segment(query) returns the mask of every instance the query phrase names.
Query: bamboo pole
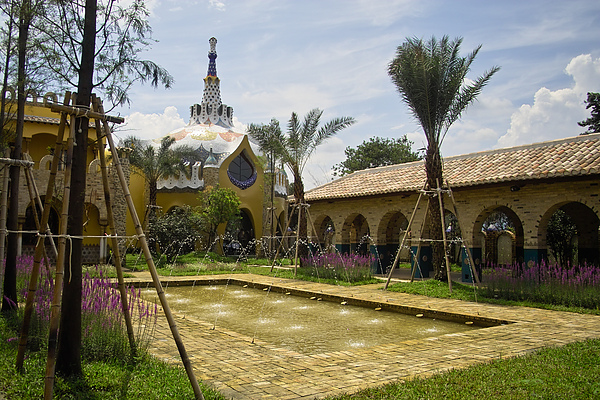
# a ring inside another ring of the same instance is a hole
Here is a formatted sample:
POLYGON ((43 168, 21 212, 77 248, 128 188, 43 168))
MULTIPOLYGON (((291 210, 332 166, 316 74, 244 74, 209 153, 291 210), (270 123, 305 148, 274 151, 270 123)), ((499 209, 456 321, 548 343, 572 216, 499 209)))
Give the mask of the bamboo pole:
MULTIPOLYGON (((33 184, 34 178, 31 172, 31 168, 25 168, 24 172, 29 195, 30 199, 33 209, 33 215, 35 226, 39 235, 41 231, 47 234, 51 234, 47 224, 45 224, 45 230, 42 224, 38 215, 38 206, 39 197, 36 198, 35 193, 33 189, 33 184)), ((48 258, 45 246, 45 241, 43 237, 38 235, 38 241, 41 241, 42 245, 43 253, 43 257, 47 262, 48 258)), ((44 209, 40 207, 40 211, 44 209)), ((37 248, 37 242, 36 245, 37 248)))
MULTIPOLYGON (((470 269, 473 276, 477 285, 481 284, 471 252, 464 237, 462 237, 462 243, 465 248, 467 255, 469 259, 470 269)), ((458 211, 454 197, 448 181, 445 181, 449 191, 449 195, 452 201, 454 212, 458 222, 459 228, 461 231, 461 237, 463 231, 460 223, 460 219, 458 213, 458 211)))
MULTIPOLYGON (((197 380, 194 375, 193 368, 189 359, 166 298, 164 291, 160 282, 150 250, 132 199, 112 137, 110 131, 106 129, 105 134, 113 159, 113 165, 116 169, 120 182, 136 231, 141 246, 159 298, 181 358, 195 395, 197 400, 205 400, 201 391, 197 380)), ((110 120, 107 117, 104 121, 110 120)))
MULTIPOLYGON (((31 181, 34 197, 40 210, 44 210, 44 205, 41 200, 35 179, 34 178, 31 169, 28 170, 31 176, 31 181)), ((51 237, 52 233, 48 224, 48 221, 46 221, 45 226, 45 230, 46 234, 50 236, 48 238, 51 244, 51 249, 52 247, 54 257, 57 257, 58 251, 53 238, 51 237)), ((42 232, 41 228, 39 232, 42 232)), ((49 215, 49 210, 48 213, 49 215)))
MULTIPOLYGON (((401 252, 414 219, 419 205, 422 198, 423 192, 420 192, 418 199, 412 213, 406 229, 399 247, 391 269, 388 274, 387 280, 384 286, 384 290, 388 290, 387 289, 391 280, 392 275, 393 271, 398 265, 401 252)), ((417 261, 418 263, 418 258, 417 261)))
MULTIPOLYGON (((2 194, 0 206, 0 260, 5 258, 6 235, 7 209, 8 198, 9 182, 9 171, 8 164, 4 164, 3 167, 4 172, 3 173, 2 194)), ((10 155, 10 151, 8 148, 6 151, 6 155, 10 155)))
MULTIPOLYGON (((22 370, 33 306, 34 297, 37 287, 39 277, 40 263, 44 253, 44 242, 40 237, 35 249, 33 266, 29 284, 28 291, 24 313, 16 362, 16 368, 19 372, 22 370)), ((55 150, 48 181, 44 207, 41 220, 42 226, 47 226, 50 214, 51 202, 54 192, 54 186, 63 145, 64 133, 66 125, 66 115, 61 115, 57 136, 55 150)), ((71 97, 71 93, 67 91, 64 98, 64 103, 68 104, 71 97)), ((58 261, 58 251, 57 253, 57 263, 58 261)), ((41 229, 39 233, 43 233, 41 229)))
POLYGON ((296 244, 294 260, 294 278, 296 278, 297 274, 298 255, 299 245, 299 238, 300 232, 301 218, 302 208, 305 204, 298 204, 298 222, 296 234, 296 244))
POLYGON ((60 321, 60 307, 62 292, 67 236, 67 231, 69 208, 69 199, 71 187, 71 176, 73 151, 75 132, 75 117, 71 115, 70 134, 67 141, 67 147, 66 166, 64 176, 64 180, 63 201, 61 213, 61 221, 59 229, 58 250, 58 255, 56 263, 55 279, 51 309, 48 345, 48 351, 45 376, 44 397, 45 400, 51 400, 53 391, 58 334, 58 330, 60 321))
POLYGON ((452 294, 452 288, 451 271, 449 259, 447 249, 447 241, 445 227, 444 206, 443 208, 442 192, 440 185, 439 180, 440 179, 436 180, 437 184, 437 194, 439 203, 440 211, 441 225, 443 241, 445 261, 449 288, 449 293, 452 294))
MULTIPOLYGON (((419 233, 419 240, 417 248, 417 251, 415 255, 415 259, 417 260, 417 264, 416 267, 420 268, 420 262, 419 264, 420 257, 420 253, 422 246, 422 235, 425 229, 426 219, 427 215, 426 213, 425 218, 424 217, 419 233)), ((416 272, 416 268, 412 268, 411 273, 411 277, 410 282, 412 283, 414 280, 414 276, 416 272)), ((425 209, 427 214, 427 209, 428 211, 429 209, 431 199, 428 195, 426 207, 425 209)), ((421 278, 423 278, 422 275, 421 278)))
MULTIPOLYGON (((118 281, 118 289, 120 293, 122 308, 125 320, 127 333, 130 346, 132 361, 137 356, 137 349, 133 330, 132 319, 129 310, 127 296, 127 290, 125 286, 121 261, 121 257, 117 237, 118 233, 116 231, 108 178, 108 168, 102 144, 103 136, 99 121, 97 120, 96 132, 99 146, 99 156, 101 168, 104 193, 104 197, 113 250, 113 258, 116 269, 118 281)), ((91 96, 95 111, 103 115, 104 111, 101 101, 94 95, 91 96)), ((110 129, 107 122, 103 121, 103 128, 107 133, 110 129)))
POLYGON ((278 247, 271 266, 270 272, 273 272, 275 262, 278 256, 280 251, 283 246, 287 231, 290 225, 292 216, 290 215, 288 219, 285 227, 283 232, 282 233, 282 240, 278 247))
POLYGON ((85 116, 96 120, 100 120, 115 123, 122 123, 125 121, 124 118, 120 117, 109 116, 95 111, 84 109, 80 107, 74 107, 66 105, 61 105, 53 103, 49 103, 45 105, 53 111, 56 112, 63 112, 76 117, 81 116, 85 116))

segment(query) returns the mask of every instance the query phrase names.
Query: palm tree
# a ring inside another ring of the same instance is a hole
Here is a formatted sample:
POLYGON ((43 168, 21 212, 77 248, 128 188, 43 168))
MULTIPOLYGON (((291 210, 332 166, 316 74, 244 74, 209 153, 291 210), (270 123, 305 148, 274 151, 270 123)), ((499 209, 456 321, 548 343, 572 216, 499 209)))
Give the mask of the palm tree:
MULTIPOLYGON (((248 135, 255 140, 264 152, 272 154, 291 170, 294 180, 293 186, 295 202, 300 206, 305 204, 305 194, 302 176, 303 171, 314 150, 326 140, 337 134, 341 130, 354 124, 355 120, 351 117, 342 117, 333 119, 319 127, 323 111, 316 108, 307 113, 302 123, 296 113, 292 113, 288 125, 287 134, 283 134, 276 119, 272 119, 269 125, 259 125, 251 124, 248 128, 248 135)), ((307 224, 306 213, 300 213, 301 217, 298 225, 300 241, 306 244, 307 230, 307 224)), ((302 246, 303 251, 300 255, 303 255, 306 247, 302 246)))
POLYGON ((154 211, 157 203, 157 184, 158 180, 177 174, 190 174, 183 160, 195 161, 198 156, 190 146, 182 145, 174 147, 175 139, 169 136, 163 137, 159 146, 157 149, 150 141, 145 141, 133 136, 129 136, 123 140, 122 146, 130 150, 129 158, 130 164, 134 167, 133 172, 143 176, 149 188, 149 200, 150 216, 154 215, 154 211))
MULTIPOLYGON (((480 49, 481 45, 466 57, 460 57, 459 54, 462 37, 451 40, 445 35, 439 42, 434 36, 428 42, 415 38, 407 38, 405 42, 397 48, 396 56, 388 66, 388 72, 400 95, 422 127, 428 144, 425 157, 425 166, 427 178, 427 186, 429 190, 436 190, 443 181, 443 168, 440 150, 444 138, 450 126, 460 117, 462 113, 475 99, 499 67, 494 67, 473 81, 467 81, 466 77, 471 65, 480 49)), ((432 201, 429 208, 430 234, 432 241, 432 259, 435 279, 447 280, 446 270, 442 266, 444 262, 444 251, 442 241, 442 230, 439 203, 432 201)))

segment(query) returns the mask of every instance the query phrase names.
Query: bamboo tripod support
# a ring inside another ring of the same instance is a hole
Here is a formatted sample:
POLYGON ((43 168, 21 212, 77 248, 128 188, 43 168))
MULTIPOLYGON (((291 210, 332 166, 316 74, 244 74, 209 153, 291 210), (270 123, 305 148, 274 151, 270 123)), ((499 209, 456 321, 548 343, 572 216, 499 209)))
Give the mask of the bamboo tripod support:
MULTIPOLYGON (((452 293, 452 285, 450 273, 450 264, 447 251, 448 245, 445 229, 445 216, 442 198, 443 192, 448 192, 452 203, 455 216, 456 216, 459 228, 462 233, 458 212, 453 194, 448 182, 446 182, 447 187, 446 191, 441 189, 438 181, 438 189, 435 190, 435 194, 438 198, 440 209, 442 228, 442 234, 444 246, 444 250, 446 269, 448 278, 449 292, 452 293)), ((393 264, 388 274, 386 283, 383 290, 387 290, 389 283, 390 283, 393 271, 397 266, 399 261, 400 253, 406 241, 407 235, 410 230, 411 226, 424 193, 427 193, 425 184, 419 195, 412 214, 399 247, 393 264)), ((478 275, 475 270, 475 264, 470 250, 467 245, 467 241, 461 238, 462 245, 466 252, 469 260, 469 266, 476 283, 479 285, 481 283, 478 275)), ((415 266, 411 273, 411 282, 413 281, 420 254, 422 240, 419 240, 417 251, 415 257, 415 266)), ((424 230, 426 217, 424 219, 419 234, 420 238, 424 230)), ((427 207, 425 212, 428 213, 430 198, 428 197, 427 207)))
MULTIPOLYGON (((307 221, 310 221, 313 233, 317 238, 316 230, 313 223, 308 209, 310 205, 305 203, 303 204, 297 204, 296 206, 298 209, 298 224, 296 232, 296 243, 294 263, 294 277, 296 277, 299 242, 299 237, 301 216, 301 212, 302 208, 306 208, 307 217, 307 221)), ((270 272, 272 272, 274 268, 275 262, 283 245, 284 241, 283 238, 278 247, 271 266, 270 272)), ((284 232, 286 232, 291 223, 292 215, 290 215, 287 222, 285 227, 284 232)), ((320 248, 320 242, 319 245, 320 248)))

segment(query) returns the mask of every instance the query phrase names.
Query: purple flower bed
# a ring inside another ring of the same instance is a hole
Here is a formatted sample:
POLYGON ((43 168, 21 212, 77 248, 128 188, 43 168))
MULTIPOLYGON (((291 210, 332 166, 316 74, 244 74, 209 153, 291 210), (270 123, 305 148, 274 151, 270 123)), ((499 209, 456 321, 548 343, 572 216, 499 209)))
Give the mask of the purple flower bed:
MULTIPOLYGON (((82 356, 88 359, 96 359, 126 356, 129 350, 121 303, 121 297, 114 281, 106 276, 100 268, 96 267, 94 277, 86 271, 82 284, 82 356)), ((149 340, 155 326, 157 315, 157 306, 142 301, 140 291, 132 287, 128 291, 128 306, 133 322, 138 328, 136 335, 137 346, 144 346, 149 340)), ((43 267, 34 299, 34 313, 31 326, 37 327, 35 334, 47 338, 54 284, 51 269, 43 267)), ((17 280, 21 297, 19 301, 25 302, 30 277, 33 266, 33 256, 22 256, 17 263, 17 280)))
POLYGON ((368 280, 372 278, 371 266, 375 258, 371 255, 365 256, 354 254, 325 253, 312 256, 302 259, 304 268, 298 268, 298 273, 308 276, 324 279, 332 279, 344 281, 351 283, 368 280))
POLYGON ((592 265, 583 265, 562 267, 557 263, 550 264, 543 261, 529 266, 523 263, 515 263, 511 265, 499 266, 489 266, 483 270, 486 295, 490 297, 497 297, 512 300, 523 300, 575 307, 596 308, 600 307, 600 267, 592 265))

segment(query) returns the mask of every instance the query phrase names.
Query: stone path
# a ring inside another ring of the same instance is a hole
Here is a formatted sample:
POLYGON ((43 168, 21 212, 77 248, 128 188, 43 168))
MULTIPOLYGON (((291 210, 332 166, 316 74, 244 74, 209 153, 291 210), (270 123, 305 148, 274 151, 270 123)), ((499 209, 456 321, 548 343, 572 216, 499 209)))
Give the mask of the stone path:
MULTIPOLYGON (((272 285, 274 290, 288 291, 298 295, 309 296, 315 294, 324 300, 341 301, 372 307, 402 310, 407 313, 472 322, 477 325, 488 326, 495 321, 505 321, 505 324, 430 338, 401 341, 373 347, 319 354, 306 355, 273 346, 233 332, 218 328, 212 331, 212 323, 176 316, 177 326, 198 379, 222 392, 226 398, 241 399, 310 399, 357 390, 415 376, 424 376, 492 360, 522 355, 547 346, 557 346, 600 336, 600 317, 537 309, 473 303, 448 299, 438 299, 379 290, 383 285, 364 287, 344 287, 248 274, 237 274, 228 276, 162 277, 163 285, 177 285, 203 281, 230 279, 230 284, 247 284, 261 288, 272 285)), ((165 318, 161 314, 151 350, 158 357, 175 362, 181 361, 165 318)), ((142 273, 127 280, 145 286, 151 283, 150 274, 142 273)))

